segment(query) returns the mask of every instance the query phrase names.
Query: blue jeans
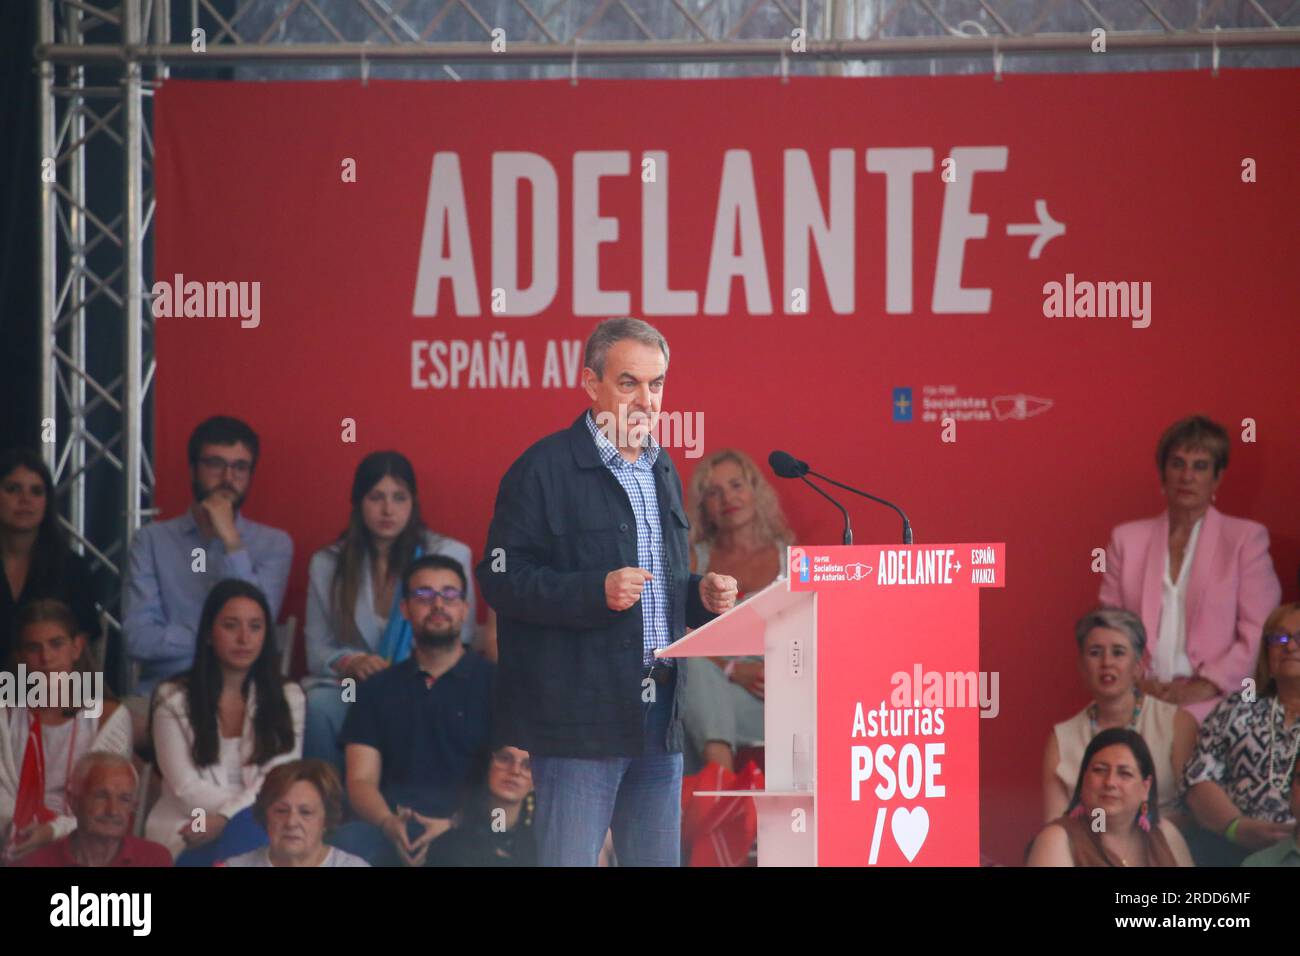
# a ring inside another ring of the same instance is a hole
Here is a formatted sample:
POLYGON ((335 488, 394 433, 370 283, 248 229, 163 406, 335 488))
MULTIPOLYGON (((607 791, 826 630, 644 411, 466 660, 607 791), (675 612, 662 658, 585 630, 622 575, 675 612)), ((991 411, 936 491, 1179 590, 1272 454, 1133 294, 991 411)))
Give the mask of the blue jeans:
POLYGON ((304 726, 303 757, 321 759, 335 767, 341 781, 345 779, 346 766, 344 752, 337 741, 350 705, 342 700, 342 686, 336 683, 314 686, 306 692, 306 708, 304 726))
POLYGON ((656 702, 643 704, 644 749, 642 757, 579 758, 534 756, 530 759, 537 802, 534 827, 538 846, 538 859, 541 866, 596 866, 607 830, 611 830, 619 866, 680 866, 682 753, 667 753, 665 741, 673 705, 673 683, 656 687, 656 702))
POLYGON ((252 808, 248 807, 229 819, 220 836, 215 840, 196 848, 183 850, 175 861, 175 867, 211 867, 217 863, 267 845, 269 841, 266 831, 253 817, 252 808))

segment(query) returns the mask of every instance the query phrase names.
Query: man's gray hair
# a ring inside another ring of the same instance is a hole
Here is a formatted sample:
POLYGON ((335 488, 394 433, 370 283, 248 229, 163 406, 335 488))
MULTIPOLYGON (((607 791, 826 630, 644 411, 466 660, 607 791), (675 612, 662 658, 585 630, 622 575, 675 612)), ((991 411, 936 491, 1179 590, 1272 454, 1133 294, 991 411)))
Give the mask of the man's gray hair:
POLYGON ((598 324, 587 340, 584 355, 584 367, 591 368, 599 378, 603 379, 606 358, 610 347, 618 341, 629 340, 660 348, 665 360, 665 372, 669 358, 669 347, 663 335, 653 326, 643 320, 628 317, 606 319, 598 324))
POLYGON ((1075 636, 1079 649, 1082 653, 1087 635, 1096 628, 1104 628, 1114 630, 1126 635, 1137 657, 1142 658, 1146 650, 1147 637, 1142 620, 1135 614, 1122 608, 1100 607, 1087 612, 1075 624, 1075 636))
POLYGON ((91 751, 79 758, 73 768, 68 785, 69 790, 78 794, 82 791, 85 782, 97 769, 123 769, 129 771, 132 776, 134 787, 138 789, 140 781, 139 774, 131 760, 117 753, 100 751, 91 751))

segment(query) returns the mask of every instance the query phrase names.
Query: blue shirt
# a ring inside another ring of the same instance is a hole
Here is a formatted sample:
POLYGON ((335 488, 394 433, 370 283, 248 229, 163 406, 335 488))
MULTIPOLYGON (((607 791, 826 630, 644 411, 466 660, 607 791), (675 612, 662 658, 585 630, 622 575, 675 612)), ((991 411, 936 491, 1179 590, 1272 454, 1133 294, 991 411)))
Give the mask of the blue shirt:
POLYGON ((244 547, 229 555, 219 538, 204 539, 190 510, 176 518, 146 526, 137 532, 132 542, 123 598, 124 612, 123 627, 129 656, 140 663, 140 675, 134 694, 150 694, 157 683, 190 669, 193 662, 198 624, 207 594, 216 583, 230 577, 254 583, 265 594, 274 616, 278 617, 289 576, 293 547, 289 534, 236 515, 235 524, 244 547), (196 571, 194 549, 204 549, 204 571, 196 571))
POLYGON ((450 817, 459 807, 464 789, 481 781, 471 779, 489 748, 493 664, 467 650, 456 664, 430 686, 414 655, 358 684, 356 701, 347 705, 348 711, 339 739, 340 745, 362 744, 378 750, 381 757, 380 791, 392 810, 403 804, 423 814, 441 818, 450 817))
POLYGON ((635 461, 627 462, 589 414, 585 418, 601 459, 627 494, 636 519, 638 566, 651 572, 653 579, 644 586, 640 599, 643 621, 643 662, 647 667, 655 662, 654 651, 666 647, 671 643, 668 615, 672 597, 671 589, 672 583, 666 571, 663 532, 653 468, 661 449, 652 436, 648 435, 641 453, 635 461))

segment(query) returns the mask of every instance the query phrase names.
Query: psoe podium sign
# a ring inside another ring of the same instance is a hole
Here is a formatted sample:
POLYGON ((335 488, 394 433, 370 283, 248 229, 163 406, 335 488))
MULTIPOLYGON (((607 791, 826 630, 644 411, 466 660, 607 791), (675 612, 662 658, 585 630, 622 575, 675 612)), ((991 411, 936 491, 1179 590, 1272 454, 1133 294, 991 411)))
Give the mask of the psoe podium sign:
POLYGON ((789 590, 816 592, 817 663, 816 758, 817 865, 824 866, 904 865, 973 866, 979 863, 979 724, 980 717, 997 715, 998 678, 979 669, 979 589, 1005 586, 1005 544, 996 543, 790 548, 789 590))

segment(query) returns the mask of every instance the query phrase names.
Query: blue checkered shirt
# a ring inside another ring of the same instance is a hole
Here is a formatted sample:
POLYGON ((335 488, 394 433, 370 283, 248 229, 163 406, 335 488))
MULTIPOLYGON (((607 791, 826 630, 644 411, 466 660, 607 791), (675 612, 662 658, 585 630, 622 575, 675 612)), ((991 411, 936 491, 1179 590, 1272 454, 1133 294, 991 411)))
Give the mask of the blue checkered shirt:
POLYGON ((628 462, 598 426, 589 412, 585 420, 595 442, 599 456, 627 494, 635 516, 638 566, 651 572, 653 579, 646 584, 640 598, 643 617, 643 663, 649 666, 655 662, 654 651, 670 644, 669 616, 673 594, 671 581, 666 569, 663 530, 661 523, 653 468, 661 449, 652 436, 648 435, 642 452, 634 462, 628 462))

